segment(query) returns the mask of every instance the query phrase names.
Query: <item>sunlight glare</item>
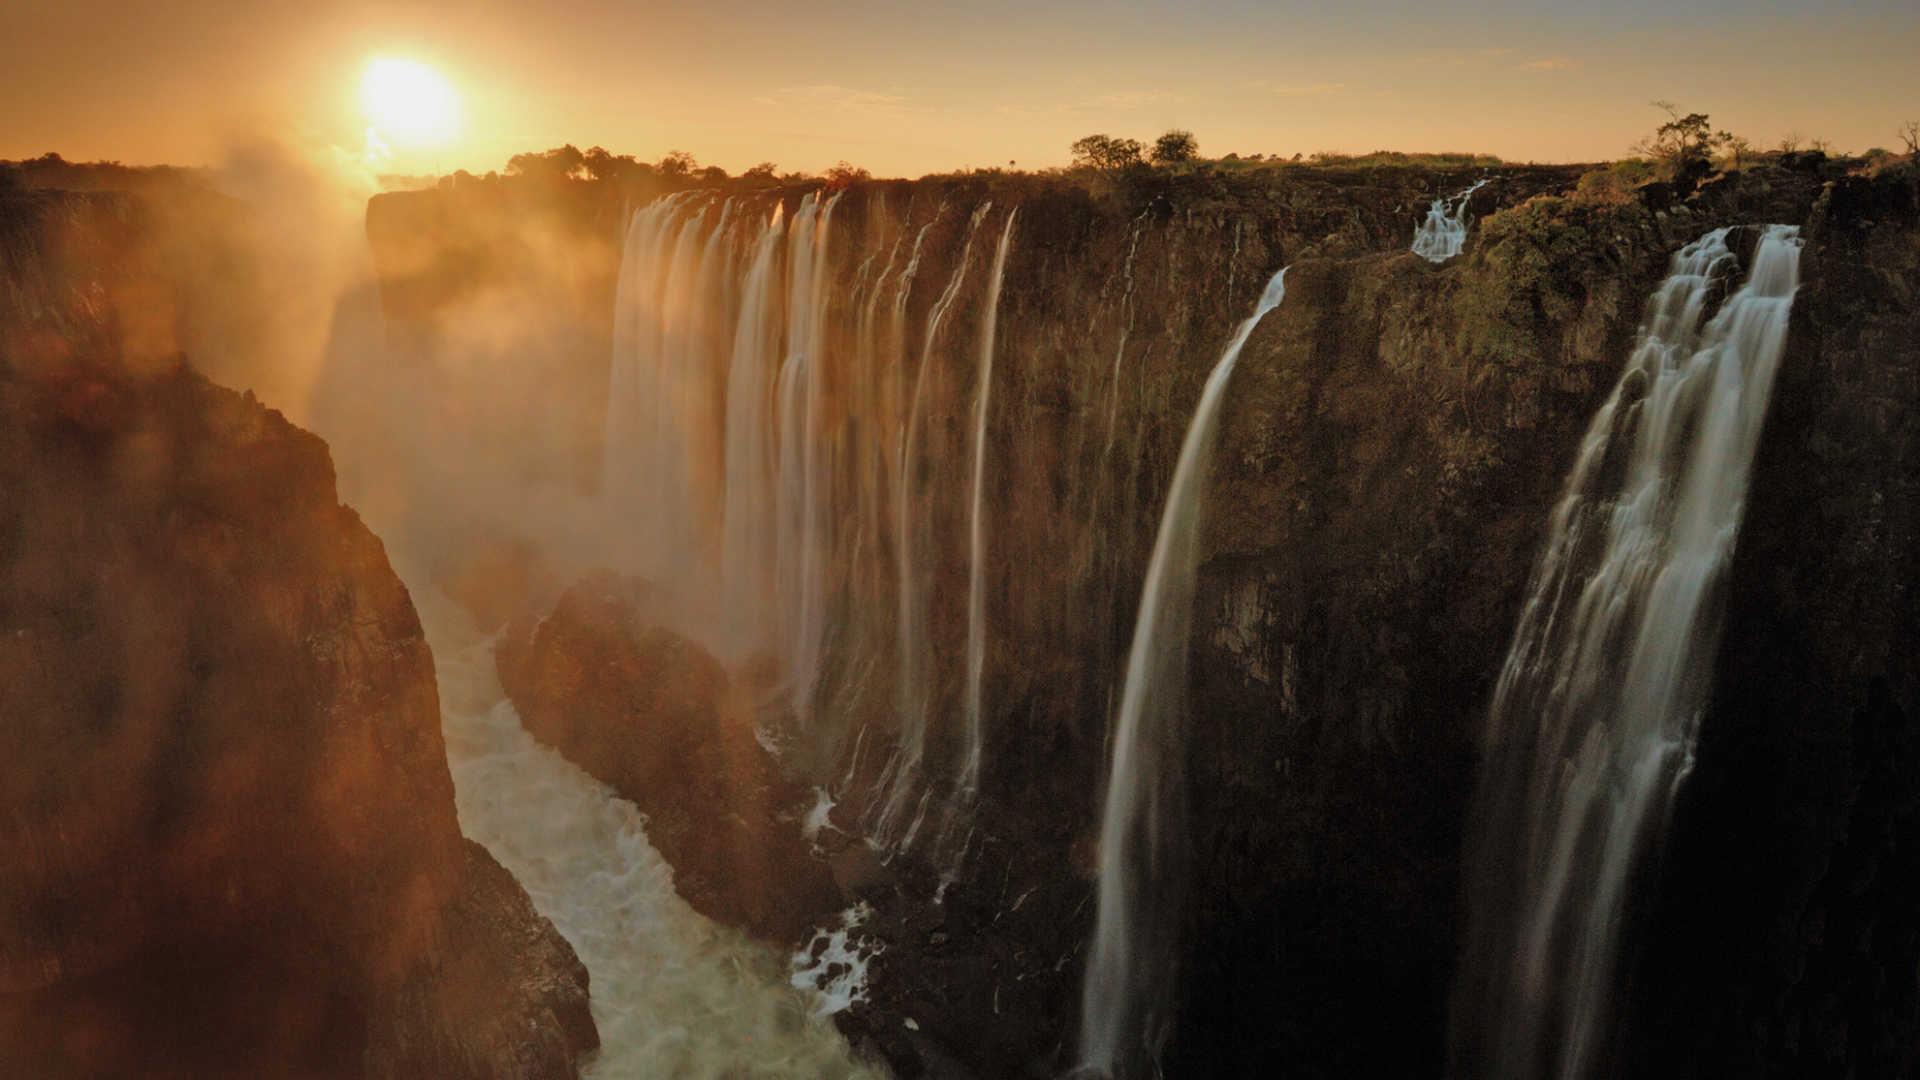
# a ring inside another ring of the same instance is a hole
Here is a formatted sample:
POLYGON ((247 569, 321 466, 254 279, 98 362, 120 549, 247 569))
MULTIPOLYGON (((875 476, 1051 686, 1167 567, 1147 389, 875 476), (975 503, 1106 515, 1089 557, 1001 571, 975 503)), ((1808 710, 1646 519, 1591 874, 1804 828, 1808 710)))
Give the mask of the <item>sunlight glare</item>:
POLYGON ((455 138, 460 128, 460 106, 455 92, 445 78, 431 68, 411 60, 384 58, 369 63, 361 82, 361 103, 368 120, 383 138, 397 144, 420 148, 444 145, 455 138))

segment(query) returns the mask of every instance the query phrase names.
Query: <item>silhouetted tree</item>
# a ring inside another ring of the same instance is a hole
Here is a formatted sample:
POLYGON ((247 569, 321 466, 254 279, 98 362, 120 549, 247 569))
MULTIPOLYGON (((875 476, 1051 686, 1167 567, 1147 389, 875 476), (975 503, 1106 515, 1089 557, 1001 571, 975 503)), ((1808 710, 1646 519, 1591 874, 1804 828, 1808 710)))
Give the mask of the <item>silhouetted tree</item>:
POLYGON ((751 167, 742 174, 742 178, 759 182, 769 182, 777 179, 777 165, 770 161, 764 161, 751 167))
POLYGON ((712 183, 720 183, 729 179, 729 174, 722 166, 712 165, 698 170, 699 177, 704 181, 712 183))
POLYGON ((585 153, 583 160, 586 171, 596 180, 622 182, 647 176, 653 173, 653 166, 639 161, 632 155, 616 155, 596 145, 585 153))
POLYGON ((1157 139, 1151 152, 1151 159, 1158 164, 1180 163, 1194 160, 1198 155, 1197 141, 1192 132, 1179 129, 1173 129, 1164 133, 1157 139))
POLYGON ((854 166, 842 159, 826 171, 826 176, 828 190, 838 190, 846 188, 855 182, 871 179, 871 175, 868 170, 854 166))
POLYGON ((1712 130, 1708 116, 1702 113, 1681 114, 1672 102, 1656 101, 1651 104, 1667 113, 1669 121, 1657 128, 1654 134, 1641 142, 1636 149, 1659 162, 1670 177, 1680 177, 1696 174, 1710 164, 1714 150, 1723 138, 1712 130))
POLYGON ((562 147, 548 150, 541 153, 525 153, 514 155, 509 159, 508 168, 509 174, 550 179, 562 179, 584 171, 585 155, 570 143, 562 147))
POLYGON ((1920 154, 1920 120, 1907 120, 1899 127, 1899 135, 1905 145, 1907 154, 1920 154))
POLYGON ((660 174, 670 177, 683 177, 692 173, 697 167, 697 161, 690 153, 680 150, 672 150, 655 166, 660 174))
POLYGON ((1137 140, 1113 138, 1103 134, 1094 134, 1082 138, 1071 144, 1070 149, 1075 167, 1090 167, 1106 172, 1116 172, 1141 162, 1142 146, 1137 140))

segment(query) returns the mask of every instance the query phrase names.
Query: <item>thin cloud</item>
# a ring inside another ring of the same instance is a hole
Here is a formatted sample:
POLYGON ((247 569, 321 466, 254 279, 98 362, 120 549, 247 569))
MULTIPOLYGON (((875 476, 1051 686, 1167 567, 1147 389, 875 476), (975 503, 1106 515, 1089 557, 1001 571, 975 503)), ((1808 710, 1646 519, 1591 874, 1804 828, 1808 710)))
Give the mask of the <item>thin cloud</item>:
POLYGON ((1308 84, 1282 85, 1270 87, 1272 93, 1284 96, 1322 96, 1335 93, 1346 88, 1348 84, 1341 82, 1323 82, 1308 84))
POLYGON ((1541 71, 1567 70, 1579 67, 1581 62, 1570 58, 1560 57, 1528 60, 1520 66, 1522 70, 1541 71))

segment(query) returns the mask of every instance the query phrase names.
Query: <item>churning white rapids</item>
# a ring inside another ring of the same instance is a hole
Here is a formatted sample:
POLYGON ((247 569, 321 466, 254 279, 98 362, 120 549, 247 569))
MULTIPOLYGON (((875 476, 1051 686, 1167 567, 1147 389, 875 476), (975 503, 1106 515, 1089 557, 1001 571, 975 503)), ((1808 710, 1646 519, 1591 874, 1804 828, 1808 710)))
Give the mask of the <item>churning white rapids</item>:
POLYGON ((447 748, 462 831, 482 844, 521 882, 538 910, 552 921, 590 971, 592 1011, 603 1045, 582 1072, 594 1080, 638 1080, 642 1078, 873 1078, 882 1075, 854 1061, 848 1046, 824 1015, 821 1000, 790 985, 783 957, 695 912, 672 890, 672 869, 646 840, 639 810, 526 733, 495 675, 491 645, 459 608, 427 586, 411 590, 434 652, 447 748))

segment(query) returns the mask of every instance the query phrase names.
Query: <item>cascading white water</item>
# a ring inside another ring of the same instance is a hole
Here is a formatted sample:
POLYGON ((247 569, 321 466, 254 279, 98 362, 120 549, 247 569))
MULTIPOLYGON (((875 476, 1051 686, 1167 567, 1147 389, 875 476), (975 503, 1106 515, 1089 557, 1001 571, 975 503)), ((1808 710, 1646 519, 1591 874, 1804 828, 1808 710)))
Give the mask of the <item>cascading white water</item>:
POLYGON ((1484 178, 1452 197, 1434 199, 1425 220, 1417 227, 1411 249, 1413 253, 1435 263, 1443 262, 1459 254, 1463 248, 1468 230, 1466 212, 1471 196, 1492 178, 1484 178))
POLYGON ((678 374, 667 371, 662 356, 668 318, 665 298, 672 277, 674 238, 695 219, 677 213, 687 201, 683 195, 656 200, 631 216, 617 285, 602 489, 610 512, 628 521, 641 566, 666 563, 673 558, 657 516, 644 512, 649 505, 682 505, 682 444, 661 436, 663 424, 676 422, 663 398, 678 374))
POLYGON ((1461 1076, 1582 1080, 1601 1068, 1631 880, 1665 826, 1675 792, 1689 770, 1724 605, 1723 580, 1741 522, 1750 472, 1797 285, 1800 239, 1792 227, 1770 226, 1760 236, 1746 281, 1708 318, 1738 270, 1727 229, 1711 233, 1681 250, 1652 304, 1626 372, 1589 428, 1551 525, 1491 707, 1467 949, 1456 999, 1455 1072, 1461 1076))
POLYGON ((474 630, 469 619, 414 572, 407 575, 433 650, 461 832, 483 844, 526 890, 538 911, 553 922, 591 972, 590 1003, 602 1044, 581 1071, 588 1080, 677 1080, 692 1078, 880 1078, 860 1063, 824 1014, 841 1003, 801 989, 775 952, 694 912, 673 890, 671 868, 646 840, 640 811, 527 734, 494 676, 492 641, 474 630))
POLYGON ((977 328, 955 328, 989 202, 975 205, 923 322, 909 328, 909 300, 945 202, 925 221, 890 219, 882 202, 868 202, 857 269, 835 277, 828 230, 839 197, 815 193, 776 205, 690 193, 656 201, 633 214, 620 281, 604 475, 614 534, 635 536, 630 567, 667 591, 666 619, 738 669, 762 655, 779 661, 780 681, 765 701, 784 705, 791 729, 766 728, 770 744, 800 747, 816 780, 834 763, 868 791, 862 811, 869 836, 883 847, 908 847, 933 834, 935 859, 953 856, 983 769, 988 474, 982 425, 991 402, 997 311, 1015 217, 1007 215, 977 328), (951 513, 970 515, 966 660, 932 654, 933 587, 955 559, 932 530, 951 513), (961 379, 954 362, 966 350, 976 357, 972 503, 946 503, 951 493, 932 484, 928 455, 954 439, 942 425, 961 379), (877 775, 837 756, 862 744, 885 756, 877 775), (894 735, 866 737, 877 714, 894 735), (841 313, 843 332, 829 333, 829 312, 841 313))
POLYGON ((734 659, 771 646, 774 635, 771 535, 765 527, 766 508, 774 503, 768 437, 771 426, 767 390, 782 341, 777 284, 777 256, 784 229, 782 208, 777 206, 753 244, 740 298, 728 368, 724 444, 722 534, 722 599, 726 631, 722 652, 734 659))
POLYGON ((897 593, 900 745, 890 766, 884 795, 871 833, 883 845, 911 846, 923 820, 931 790, 921 788, 921 772, 926 750, 927 695, 926 668, 929 658, 923 596, 925 569, 917 559, 927 516, 921 511, 918 469, 919 429, 936 342, 944 319, 962 287, 979 225, 992 206, 984 201, 974 212, 952 276, 927 317, 924 339, 897 457, 895 507, 895 538, 898 579, 897 593), (917 788, 921 794, 911 821, 904 816, 917 788))
POLYGON ((815 194, 804 197, 789 236, 787 314, 788 353, 780 375, 780 481, 782 498, 775 552, 784 613, 789 630, 789 698, 802 715, 811 710, 825 634, 824 547, 827 543, 822 503, 826 487, 819 460, 827 297, 827 241, 837 194, 821 203, 815 194))
POLYGON ((991 391, 999 303, 1007 257, 1018 207, 1009 212, 997 247, 990 279, 980 338, 980 365, 975 407, 975 428, 970 517, 970 566, 968 612, 968 676, 966 702, 966 748, 957 785, 958 796, 969 801, 977 794, 982 762, 984 740, 982 686, 985 662, 985 561, 986 555, 983 495, 985 480, 987 422, 991 391))
POLYGON ((797 710, 805 712, 817 681, 826 620, 823 576, 827 538, 819 427, 828 279, 828 229, 835 200, 806 195, 789 222, 777 207, 752 242, 743 277, 735 259, 735 203, 689 193, 659 199, 633 213, 618 283, 602 494, 618 534, 631 538, 631 567, 669 590, 681 627, 734 661, 772 645, 785 661, 786 689, 797 710))
POLYGON ((1285 298, 1285 268, 1269 279, 1255 312, 1240 324, 1208 378, 1178 458, 1143 587, 1114 735, 1102 824, 1097 918, 1083 990, 1080 1044, 1080 1068, 1094 1075, 1128 1078, 1148 1075, 1168 1033, 1167 1003, 1177 965, 1173 955, 1181 898, 1184 849, 1184 718, 1188 653, 1201 517, 1201 485, 1218 424, 1219 409, 1238 356, 1259 320, 1285 298))

